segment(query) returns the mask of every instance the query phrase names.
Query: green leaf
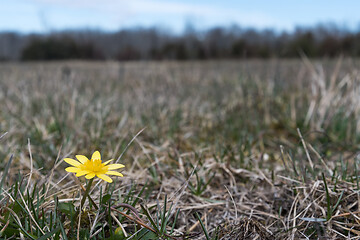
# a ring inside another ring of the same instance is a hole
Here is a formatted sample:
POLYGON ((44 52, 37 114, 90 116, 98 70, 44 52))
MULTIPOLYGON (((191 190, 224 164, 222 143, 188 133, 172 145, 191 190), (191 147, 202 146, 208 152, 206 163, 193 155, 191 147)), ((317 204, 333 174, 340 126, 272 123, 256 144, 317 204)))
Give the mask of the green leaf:
POLYGON ((142 229, 141 229, 139 233, 139 238, 137 239, 146 240, 150 240, 159 239, 159 237, 153 232, 145 228, 144 228, 142 229))
POLYGON ((118 240, 122 240, 126 238, 124 233, 121 227, 119 227, 115 229, 115 235, 114 233, 113 238, 118 240))
POLYGON ((110 200, 111 196, 110 194, 105 194, 107 195, 104 195, 102 199, 102 203, 105 204, 110 200))
MULTIPOLYGON (((19 230, 18 228, 10 227, 9 226, 1 233, 0 231, 0 237, 3 237, 10 238, 14 236, 14 235, 19 236, 20 231, 19 230)), ((4 238, 0 238, 2 239, 4 238)))
POLYGON ((62 202, 58 204, 58 210, 63 213, 67 215, 71 218, 73 218, 75 216, 76 212, 74 204, 71 202, 62 202))
POLYGON ((85 240, 90 239, 89 229, 81 229, 79 233, 79 235, 80 239, 85 240))
POLYGON ((60 231, 60 227, 59 227, 55 228, 55 229, 51 231, 39 238, 37 239, 40 240, 45 240, 49 238, 55 234, 60 231))

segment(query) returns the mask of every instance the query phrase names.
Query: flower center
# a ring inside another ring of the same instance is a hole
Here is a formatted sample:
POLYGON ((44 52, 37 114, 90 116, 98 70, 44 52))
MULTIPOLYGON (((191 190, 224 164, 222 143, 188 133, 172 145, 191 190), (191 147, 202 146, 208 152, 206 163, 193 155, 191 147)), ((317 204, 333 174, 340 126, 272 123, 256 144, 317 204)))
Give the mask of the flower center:
POLYGON ((105 166, 104 165, 100 159, 91 159, 91 160, 86 162, 84 165, 85 169, 92 172, 96 174, 97 173, 105 172, 107 171, 107 167, 105 166))

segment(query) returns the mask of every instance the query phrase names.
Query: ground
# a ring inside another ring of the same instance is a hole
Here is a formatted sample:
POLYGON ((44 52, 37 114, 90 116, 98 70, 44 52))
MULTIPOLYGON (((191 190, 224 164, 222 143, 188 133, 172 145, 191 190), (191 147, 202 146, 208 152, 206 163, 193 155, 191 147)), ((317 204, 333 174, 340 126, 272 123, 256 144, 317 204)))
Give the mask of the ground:
POLYGON ((321 60, 296 59, 290 60, 266 60, 185 62, 60 62, 0 63, 0 136, 0 162, 0 236, 9 238, 96 239, 346 239, 358 239, 360 234, 358 160, 360 121, 359 89, 360 85, 359 63, 357 59, 321 60), (104 160, 114 159, 126 166, 122 172, 124 177, 113 177, 114 183, 109 184, 96 177, 89 196, 94 203, 87 201, 80 212, 80 200, 87 182, 84 177, 76 177, 64 170, 68 165, 62 160, 67 157, 74 158, 78 154, 89 156, 96 150, 100 151, 104 160))

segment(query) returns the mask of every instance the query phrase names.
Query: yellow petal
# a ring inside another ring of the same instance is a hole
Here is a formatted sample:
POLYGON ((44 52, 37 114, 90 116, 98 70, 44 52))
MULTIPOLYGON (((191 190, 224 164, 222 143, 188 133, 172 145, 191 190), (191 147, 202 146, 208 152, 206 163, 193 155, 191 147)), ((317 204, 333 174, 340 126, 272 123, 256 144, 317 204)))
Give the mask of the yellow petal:
POLYGON ((90 179, 95 177, 95 173, 90 173, 85 176, 86 179, 90 179))
POLYGON ((88 161, 90 160, 85 156, 83 155, 76 155, 76 158, 83 164, 88 161))
POLYGON ((81 171, 79 168, 73 167, 67 167, 65 170, 65 171, 70 172, 77 173, 75 172, 81 171))
POLYGON ((101 160, 101 156, 99 151, 95 151, 93 154, 91 159, 93 160, 97 159, 101 160))
POLYGON ((64 158, 64 161, 69 164, 75 167, 77 167, 81 166, 81 163, 73 159, 69 158, 64 158))
POLYGON ((85 170, 82 170, 78 171, 76 175, 77 177, 85 175, 89 173, 91 171, 85 170))
POLYGON ((115 159, 111 159, 103 163, 104 166, 108 164, 109 163, 115 159))
POLYGON ((122 164, 111 164, 109 165, 108 166, 108 170, 113 170, 121 168, 124 168, 126 166, 122 164))
POLYGON ((123 177, 123 174, 115 171, 108 171, 104 174, 113 175, 114 175, 118 176, 123 177))
POLYGON ((107 182, 112 183, 113 181, 111 178, 104 174, 97 174, 97 178, 98 177, 102 179, 107 182))

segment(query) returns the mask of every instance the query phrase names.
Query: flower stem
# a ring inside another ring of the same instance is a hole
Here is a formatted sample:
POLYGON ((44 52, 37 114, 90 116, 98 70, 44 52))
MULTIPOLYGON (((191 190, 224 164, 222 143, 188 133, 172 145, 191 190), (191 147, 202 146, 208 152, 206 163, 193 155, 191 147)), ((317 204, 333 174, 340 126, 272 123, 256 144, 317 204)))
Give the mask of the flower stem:
POLYGON ((89 194, 91 187, 91 186, 93 182, 94 178, 90 179, 86 187, 86 189, 81 201, 81 205, 80 203, 81 208, 82 208, 84 204, 86 199, 89 194))

